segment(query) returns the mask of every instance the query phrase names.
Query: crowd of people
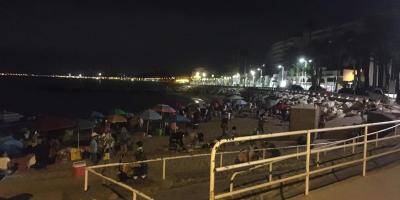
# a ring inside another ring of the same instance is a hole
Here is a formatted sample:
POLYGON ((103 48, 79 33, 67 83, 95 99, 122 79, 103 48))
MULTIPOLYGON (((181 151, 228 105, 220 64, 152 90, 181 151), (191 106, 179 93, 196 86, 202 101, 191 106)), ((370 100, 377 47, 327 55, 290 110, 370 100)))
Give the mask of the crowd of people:
MULTIPOLYGON (((265 126, 266 122, 272 117, 277 118, 283 121, 289 121, 290 117, 290 107, 299 104, 313 104, 321 107, 321 114, 319 122, 319 128, 323 128, 329 119, 329 114, 338 110, 338 106, 352 108, 357 102, 351 106, 347 103, 333 102, 325 96, 313 95, 293 94, 285 92, 274 92, 260 97, 260 94, 246 96, 246 102, 243 98, 233 99, 216 99, 206 102, 202 102, 194 103, 183 106, 175 107, 176 111, 175 115, 183 116, 187 121, 181 122, 177 120, 169 120, 172 114, 164 114, 159 126, 165 136, 169 137, 169 144, 168 149, 172 151, 189 151, 199 148, 209 148, 216 141, 213 139, 231 139, 237 136, 237 125, 230 122, 234 117, 249 117, 257 119, 257 127, 255 127, 255 134, 264 134, 269 132, 265 126), (220 120, 220 133, 216 135, 210 141, 206 141, 203 132, 199 131, 199 124, 208 122, 216 118, 220 120)), ((101 162, 106 163, 117 158, 121 161, 130 157, 128 151, 133 151, 134 155, 129 160, 141 161, 146 159, 142 140, 134 141, 132 133, 143 132, 146 128, 144 119, 140 117, 132 117, 125 123, 111 123, 104 119, 98 122, 90 135, 90 141, 82 153, 83 159, 88 159, 94 164, 101 162)), ((56 163, 58 152, 66 145, 59 138, 49 137, 41 134, 37 131, 31 131, 27 130, 24 135, 23 142, 26 153, 34 155, 34 159, 30 159, 27 168, 45 169, 48 164, 56 163)), ((147 173, 148 164, 142 163, 131 168, 131 171, 136 171, 130 173, 125 169, 121 169, 121 177, 145 178, 147 173)), ((11 173, 15 168, 5 151, 0 159, 0 174, 6 175, 11 173)), ((367 109, 371 104, 366 100, 361 101, 359 110, 363 119, 367 109)), ((150 136, 155 133, 151 126, 145 135, 150 136)), ((251 148, 248 152, 252 152, 251 148)))

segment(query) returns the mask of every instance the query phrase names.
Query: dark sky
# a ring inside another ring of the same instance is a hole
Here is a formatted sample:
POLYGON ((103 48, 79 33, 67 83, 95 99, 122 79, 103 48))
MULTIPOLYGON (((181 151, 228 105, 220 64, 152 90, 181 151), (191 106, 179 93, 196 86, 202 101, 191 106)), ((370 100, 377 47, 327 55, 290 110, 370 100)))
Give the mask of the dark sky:
POLYGON ((391 1, 365 0, 298 0, 228 1, 216 0, 212 1, 202 0, 172 1, 166 0, 158 2, 143 1, 139 2, 129 1, 122 3, 118 1, 89 1, 85 0, 47 1, 0 0, 0 71, 39 72, 39 73, 96 72, 135 74, 145 72, 185 72, 196 66, 204 66, 221 71, 228 71, 236 65, 235 59, 240 52, 247 54, 249 63, 260 63, 264 62, 269 45, 273 42, 302 31, 310 18, 314 23, 316 28, 351 20, 387 7, 391 1))

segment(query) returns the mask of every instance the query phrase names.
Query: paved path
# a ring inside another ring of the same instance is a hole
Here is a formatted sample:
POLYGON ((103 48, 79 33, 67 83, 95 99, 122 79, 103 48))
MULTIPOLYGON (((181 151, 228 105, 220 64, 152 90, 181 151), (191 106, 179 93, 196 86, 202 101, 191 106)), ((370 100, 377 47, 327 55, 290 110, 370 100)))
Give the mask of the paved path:
POLYGON ((376 200, 380 199, 389 200, 400 200, 400 166, 398 162, 397 162, 390 165, 380 169, 376 169, 368 172, 366 177, 357 176, 341 182, 336 183, 332 185, 321 188, 310 192, 309 196, 298 196, 292 199, 294 200, 337 200, 341 199, 346 200, 346 199, 357 200, 376 200))

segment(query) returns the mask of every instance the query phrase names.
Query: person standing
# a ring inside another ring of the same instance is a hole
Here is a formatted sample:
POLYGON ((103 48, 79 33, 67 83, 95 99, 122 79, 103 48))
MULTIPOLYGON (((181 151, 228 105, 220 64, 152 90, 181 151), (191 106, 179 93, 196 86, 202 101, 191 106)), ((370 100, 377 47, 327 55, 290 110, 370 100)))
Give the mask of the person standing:
POLYGON ((257 132, 260 133, 264 133, 264 122, 265 124, 264 114, 261 114, 258 120, 258 125, 257 132))
POLYGON ((96 164, 98 163, 98 157, 99 159, 98 151, 98 147, 97 138, 98 134, 94 132, 93 132, 91 136, 90 147, 90 158, 93 163, 96 164))
POLYGON ((38 139, 38 144, 35 148, 35 155, 37 162, 35 166, 38 169, 46 168, 48 164, 50 149, 50 147, 46 139, 38 139))
POLYGON ((144 122, 143 118, 139 117, 138 122, 140 130, 141 129, 143 128, 144 122))
POLYGON ((109 161, 111 158, 111 154, 112 154, 114 149, 115 141, 110 132, 109 132, 107 133, 106 134, 104 140, 105 144, 104 145, 105 149, 104 154, 104 161, 109 161))
POLYGON ((229 121, 227 117, 227 116, 224 115, 224 116, 221 121, 221 125, 220 125, 222 132, 221 137, 225 137, 227 136, 228 126, 228 121, 229 121))
POLYGON ((127 145, 129 139, 128 136, 128 132, 126 128, 124 127, 121 128, 121 133, 119 139, 120 152, 125 155, 126 154, 128 150, 127 145))

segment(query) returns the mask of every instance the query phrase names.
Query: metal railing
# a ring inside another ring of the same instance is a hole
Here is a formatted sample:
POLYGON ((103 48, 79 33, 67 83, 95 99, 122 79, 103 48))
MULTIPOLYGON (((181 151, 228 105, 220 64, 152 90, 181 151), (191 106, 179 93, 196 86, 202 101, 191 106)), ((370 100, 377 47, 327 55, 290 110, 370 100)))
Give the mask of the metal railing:
POLYGON ((319 173, 341 167, 362 162, 362 175, 366 176, 366 168, 368 160, 383 156, 400 151, 400 149, 396 149, 374 155, 367 157, 368 145, 369 143, 373 143, 377 146, 379 141, 383 141, 395 139, 400 137, 396 132, 397 128, 400 124, 400 120, 391 121, 374 123, 339 127, 307 130, 260 135, 248 136, 235 138, 231 140, 224 139, 217 142, 214 146, 211 152, 210 165, 210 179, 209 200, 220 199, 249 192, 269 186, 297 179, 304 179, 305 183, 305 195, 308 195, 309 191, 309 187, 310 175, 319 173), (301 152, 299 150, 299 146, 295 146, 297 152, 295 153, 265 159, 257 160, 225 166, 216 167, 216 157, 218 148, 223 144, 256 140, 268 139, 291 136, 300 136, 305 134, 306 140, 305 151, 301 152), (305 172, 288 177, 275 180, 270 179, 269 182, 263 183, 245 188, 240 189, 219 194, 215 194, 215 174, 221 172, 242 168, 273 163, 301 156, 306 156, 305 172), (324 153, 342 148, 353 147, 352 152, 354 153, 356 145, 363 145, 362 158, 342 163, 335 164, 330 166, 313 170, 310 169, 310 159, 312 154, 317 154, 317 169, 319 166, 319 154, 323 152, 324 153), (361 128, 365 129, 363 135, 344 140, 326 143, 325 146, 311 150, 311 146, 321 144, 311 144, 311 135, 321 132, 327 132, 354 129, 361 129, 361 128), (391 124, 395 124, 394 126, 377 131, 372 133, 368 133, 368 128, 383 125, 388 125, 391 124), (395 129, 395 134, 392 136, 388 136, 383 138, 379 138, 379 133, 390 130, 391 129, 395 129), (375 134, 376 138, 372 140, 368 140, 368 136, 374 135, 375 134), (358 142, 357 138, 362 138, 362 141, 358 142), (346 142, 351 141, 351 143, 346 142))
MULTIPOLYGON (((127 185, 123 183, 106 176, 95 171, 97 169, 122 166, 125 165, 130 165, 143 163, 162 162, 162 172, 161 179, 164 180, 168 177, 166 177, 167 169, 166 171, 167 165, 167 161, 171 160, 175 160, 189 158, 194 158, 210 156, 212 153, 205 153, 201 154, 185 155, 179 156, 163 157, 145 160, 143 161, 128 162, 124 162, 104 164, 89 166, 85 168, 84 186, 84 191, 88 191, 89 177, 89 172, 96 176, 109 181, 131 192, 132 192, 132 199, 136 200, 137 196, 141 196, 145 199, 152 199, 152 198, 127 185)), ((297 152, 302 145, 296 146, 289 146, 270 148, 263 148, 253 150, 256 152, 262 152, 262 157, 264 160, 266 151, 276 149, 286 149, 297 148, 297 152)), ((220 152, 215 155, 219 155, 219 166, 222 167, 223 165, 223 155, 236 154, 242 151, 226 151, 224 152, 220 152)))
POLYGON ((125 189, 126 189, 132 193, 132 200, 137 200, 137 196, 139 196, 147 200, 152 200, 154 199, 145 194, 137 190, 136 190, 129 186, 123 183, 116 181, 113 179, 105 176, 93 170, 92 168, 88 167, 85 170, 85 174, 84 191, 87 191, 88 189, 88 180, 89 172, 101 178, 117 185, 125 189))

